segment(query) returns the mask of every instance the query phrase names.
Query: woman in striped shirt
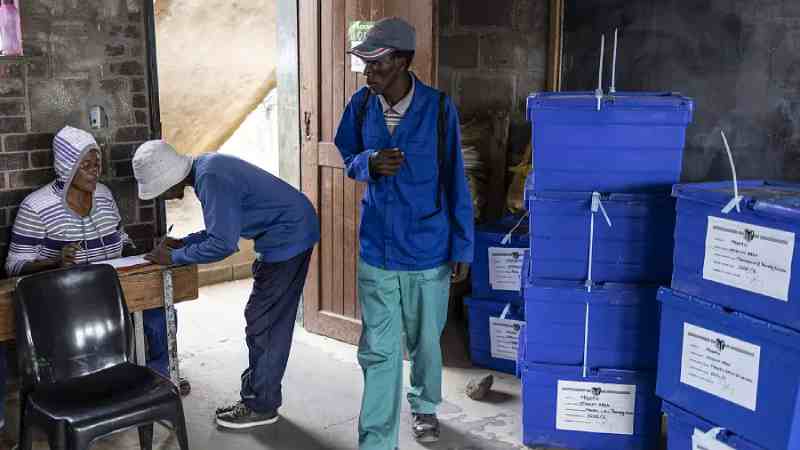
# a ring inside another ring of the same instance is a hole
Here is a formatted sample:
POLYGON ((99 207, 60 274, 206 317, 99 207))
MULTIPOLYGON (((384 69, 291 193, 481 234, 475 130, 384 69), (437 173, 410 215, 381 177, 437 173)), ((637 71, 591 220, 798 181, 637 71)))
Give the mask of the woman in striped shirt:
POLYGON ((121 217, 110 189, 98 181, 101 166, 100 149, 92 135, 82 130, 66 126, 55 137, 53 142, 54 162, 57 179, 29 195, 20 205, 12 232, 9 253, 6 262, 6 272, 11 276, 23 275, 75 264, 106 260, 120 257, 128 236, 120 229, 121 217))

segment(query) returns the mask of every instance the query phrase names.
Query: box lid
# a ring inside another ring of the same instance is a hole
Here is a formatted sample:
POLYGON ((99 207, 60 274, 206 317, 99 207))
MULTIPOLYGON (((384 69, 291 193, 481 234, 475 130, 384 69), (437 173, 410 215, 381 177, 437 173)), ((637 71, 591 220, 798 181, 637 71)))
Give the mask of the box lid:
POLYGON ((481 308, 491 308, 500 311, 507 305, 510 305, 515 308, 524 308, 524 304, 523 299, 515 295, 506 295, 508 296, 486 298, 467 296, 463 297, 464 304, 468 306, 473 306, 481 308))
MULTIPOLYGON (((741 181, 739 185, 739 195, 743 197, 740 206, 757 214, 772 217, 800 221, 800 184, 776 181, 741 181)), ((699 183, 681 184, 673 186, 673 196, 678 198, 716 206, 722 210, 734 197, 734 187, 732 182, 711 182, 709 183, 699 183)))
POLYGON ((535 279, 529 275, 522 277, 526 281, 525 290, 525 302, 555 303, 583 303, 628 306, 638 305, 647 302, 656 302, 656 296, 659 286, 655 284, 600 283, 593 283, 591 291, 587 287, 584 282, 580 281, 545 279, 535 279))
MULTIPOLYGON (((583 202, 591 202, 593 193, 589 192, 548 191, 538 193, 534 192, 531 185, 530 191, 526 191, 526 197, 527 201, 536 200, 566 201, 583 202)), ((658 201, 673 202, 668 194, 664 193, 601 193, 601 201, 606 202, 628 202, 632 203, 639 202, 645 202, 649 203, 658 201)))
POLYGON ((490 233, 504 236, 514 228, 513 236, 517 237, 527 235, 529 232, 529 219, 523 216, 507 215, 495 222, 475 226, 475 232, 490 233))
MULTIPOLYGON (((555 382, 559 379, 570 380, 576 378, 580 381, 608 383, 633 384, 653 384, 656 380, 656 373, 652 371, 640 371, 623 369, 605 368, 591 368, 587 370, 587 376, 583 378, 583 370, 582 366, 559 365, 521 361, 525 372, 534 372, 538 375, 543 377, 550 378, 555 382)), ((644 395, 641 397, 637 396, 637 403, 643 398, 648 397, 644 395)))
MULTIPOLYGON (((688 412, 677 406, 665 401, 662 405, 662 411, 668 415, 671 421, 679 421, 684 423, 684 426, 688 426, 697 429, 697 427, 703 427, 702 432, 709 431, 717 426, 700 417, 688 412)), ((715 440, 739 450, 764 450, 764 447, 759 446, 748 441, 740 437, 731 431, 726 429, 721 428, 715 440)))
POLYGON ((699 317, 708 317, 704 314, 700 315, 700 311, 716 315, 716 321, 726 328, 721 333, 733 333, 735 329, 744 330, 752 335, 756 335, 761 339, 782 344, 794 350, 800 350, 800 332, 739 312, 731 310, 697 297, 667 288, 661 287, 657 295, 658 301, 665 307, 671 307, 689 310, 691 315, 699 317))
MULTIPOLYGON (((684 121, 687 125, 691 121, 694 108, 694 103, 692 99, 673 92, 618 92, 614 94, 606 94, 603 98, 601 105, 601 111, 617 111, 621 112, 628 111, 633 112, 646 110, 651 111, 675 112, 684 115, 684 121)), ((546 92, 530 94, 527 102, 528 120, 532 120, 534 112, 546 110, 597 111, 597 99, 594 92, 579 92, 546 92)))

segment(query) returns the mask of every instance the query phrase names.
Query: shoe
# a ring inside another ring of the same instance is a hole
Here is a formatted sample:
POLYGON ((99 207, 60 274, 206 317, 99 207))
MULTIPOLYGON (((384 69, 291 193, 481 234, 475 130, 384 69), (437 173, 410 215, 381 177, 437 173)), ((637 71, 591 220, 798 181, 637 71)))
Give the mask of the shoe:
POLYGON ((245 429, 258 426, 274 424, 279 420, 279 416, 276 410, 269 413, 260 413, 252 410, 240 401, 234 405, 218 409, 216 416, 216 424, 222 427, 232 429, 245 429))
POLYGON ((440 429, 439 422, 435 414, 424 414, 412 413, 413 421, 412 429, 415 439, 421 443, 431 443, 439 441, 440 429))

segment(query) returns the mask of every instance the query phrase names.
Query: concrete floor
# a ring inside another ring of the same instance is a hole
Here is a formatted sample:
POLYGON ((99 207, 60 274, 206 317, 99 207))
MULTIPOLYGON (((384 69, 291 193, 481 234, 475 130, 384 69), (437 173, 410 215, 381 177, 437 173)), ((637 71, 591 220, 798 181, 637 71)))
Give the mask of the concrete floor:
MULTIPOLYGON (((200 300, 179 305, 179 343, 182 373, 190 379, 193 387, 192 393, 184 399, 187 423, 190 430, 190 445, 193 450, 232 450, 243 449, 286 450, 357 449, 357 425, 362 385, 362 375, 356 360, 355 347, 310 334, 298 328, 284 383, 284 405, 280 412, 283 420, 274 425, 247 432, 229 432, 218 429, 212 421, 215 408, 238 398, 240 372, 246 366, 243 309, 251 284, 250 279, 202 288, 200 300)), ((447 367, 444 376, 444 402, 441 408, 442 436, 441 442, 426 447, 416 443, 410 435, 410 421, 406 404, 401 427, 400 448, 404 450, 421 449, 464 450, 503 450, 524 448, 520 442, 521 416, 520 383, 514 376, 496 373, 494 393, 487 402, 475 402, 464 396, 464 388, 469 378, 488 373, 484 370, 447 367)), ((99 442, 94 448, 98 450, 118 450, 139 449, 136 431, 127 431, 99 442)), ((446 340, 446 356, 451 365, 464 366, 463 340, 459 338, 457 330, 448 330, 446 340)), ((155 450, 178 449, 176 440, 164 429, 157 426, 155 450)), ((8 430, 16 430, 14 418, 10 416, 8 430)), ((47 444, 37 443, 36 449, 47 449, 47 444)))

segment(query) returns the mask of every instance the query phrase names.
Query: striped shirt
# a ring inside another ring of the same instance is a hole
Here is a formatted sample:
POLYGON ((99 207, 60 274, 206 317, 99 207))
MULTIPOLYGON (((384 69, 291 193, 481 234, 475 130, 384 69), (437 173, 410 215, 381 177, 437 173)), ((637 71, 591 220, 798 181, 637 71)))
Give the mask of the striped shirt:
POLYGON ((95 192, 93 208, 88 216, 80 217, 65 205, 56 180, 29 195, 20 206, 12 231, 11 240, 6 266, 6 270, 9 276, 17 276, 27 262, 60 257, 62 247, 72 243, 80 243, 81 249, 76 253, 76 258, 79 263, 100 261, 120 257, 124 243, 129 239, 119 228, 121 217, 111 192, 105 185, 98 183, 95 192))
POLYGON ((392 135, 399 124, 400 124, 412 102, 415 90, 415 77, 411 76, 411 88, 408 94, 395 105, 390 105, 383 95, 378 95, 383 111, 387 127, 392 135))
POLYGON ((8 256, 6 262, 6 271, 9 276, 19 275, 25 265, 30 262, 60 257, 62 248, 68 244, 79 243, 81 248, 76 254, 77 262, 84 263, 105 260, 121 256, 123 244, 129 240, 126 234, 118 230, 121 218, 111 191, 104 185, 97 183, 90 213, 85 217, 81 217, 67 206, 66 197, 81 160, 91 151, 100 149, 94 137, 87 132, 67 125, 58 132, 53 141, 54 165, 57 179, 29 195, 21 204, 12 230, 8 256))

